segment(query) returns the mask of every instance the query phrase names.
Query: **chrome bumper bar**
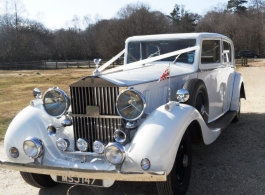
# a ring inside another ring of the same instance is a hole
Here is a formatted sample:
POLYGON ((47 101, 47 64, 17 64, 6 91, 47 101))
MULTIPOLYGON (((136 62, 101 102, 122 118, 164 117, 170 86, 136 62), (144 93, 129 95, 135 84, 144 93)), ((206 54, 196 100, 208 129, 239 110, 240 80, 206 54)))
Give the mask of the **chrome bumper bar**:
POLYGON ((166 181, 166 173, 165 171, 157 172, 133 172, 113 171, 109 171, 91 170, 71 168, 58 167, 46 166, 31 164, 23 164, 4 161, 0 161, 0 168, 25 172, 41 174, 50 175, 54 175, 74 177, 85 178, 89 177, 89 178, 106 180, 129 181, 166 181))

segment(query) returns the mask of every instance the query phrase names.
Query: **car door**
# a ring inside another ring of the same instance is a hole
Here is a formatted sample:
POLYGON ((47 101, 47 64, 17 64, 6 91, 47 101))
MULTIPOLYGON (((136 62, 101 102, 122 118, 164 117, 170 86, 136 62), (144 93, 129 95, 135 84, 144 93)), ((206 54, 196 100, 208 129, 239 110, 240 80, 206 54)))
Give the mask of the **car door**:
MULTIPOLYGON (((223 45, 221 38, 216 38, 206 39, 207 38, 201 40, 201 61, 199 65, 199 69, 198 78, 204 81, 207 89, 209 102, 209 113, 208 122, 211 122, 223 115, 224 111, 224 101, 228 99, 228 95, 227 90, 228 90, 227 83, 228 78, 227 73, 229 67, 224 64, 223 49, 223 45)), ((228 102, 227 101, 225 108, 226 110, 228 102)))

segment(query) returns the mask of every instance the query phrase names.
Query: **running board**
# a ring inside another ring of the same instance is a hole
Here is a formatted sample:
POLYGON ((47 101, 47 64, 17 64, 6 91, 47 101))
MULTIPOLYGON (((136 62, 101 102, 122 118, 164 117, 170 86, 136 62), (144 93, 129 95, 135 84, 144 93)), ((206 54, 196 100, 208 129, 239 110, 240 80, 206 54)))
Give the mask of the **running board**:
POLYGON ((236 115, 238 113, 235 111, 229 111, 226 113, 221 117, 215 121, 211 123, 208 124, 208 126, 210 129, 214 129, 219 128, 221 129, 221 131, 225 130, 232 121, 236 115))

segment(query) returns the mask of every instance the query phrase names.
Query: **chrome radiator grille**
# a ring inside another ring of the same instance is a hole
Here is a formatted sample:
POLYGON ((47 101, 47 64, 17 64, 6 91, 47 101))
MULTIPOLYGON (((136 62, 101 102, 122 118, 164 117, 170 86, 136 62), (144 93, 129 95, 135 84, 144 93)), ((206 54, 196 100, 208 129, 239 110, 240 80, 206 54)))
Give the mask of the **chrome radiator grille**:
POLYGON ((118 115, 118 114, 115 107, 116 99, 118 95, 119 91, 119 87, 70 87, 71 99, 72 113, 75 114, 86 114, 86 108, 88 105, 93 106, 99 106, 100 115, 118 115))
POLYGON ((121 122, 115 107, 116 99, 118 95, 119 91, 119 87, 76 87, 70 86, 71 100, 73 121, 74 137, 76 142, 78 138, 86 138, 89 142, 89 146, 88 151, 92 152, 92 145, 95 140, 99 140, 107 143, 113 141, 113 132, 120 126, 121 122), (99 106, 99 113, 100 117, 93 117, 87 116, 86 109, 87 106, 99 106))

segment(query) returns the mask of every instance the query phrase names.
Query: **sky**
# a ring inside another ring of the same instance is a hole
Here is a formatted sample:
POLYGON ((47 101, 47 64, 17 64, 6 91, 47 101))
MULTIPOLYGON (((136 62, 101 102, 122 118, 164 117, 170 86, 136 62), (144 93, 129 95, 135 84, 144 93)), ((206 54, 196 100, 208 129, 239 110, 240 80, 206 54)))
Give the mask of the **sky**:
MULTIPOLYGON (((149 5, 152 10, 160 11, 168 16, 172 12, 175 4, 181 5, 185 5, 185 10, 203 15, 212 8, 221 5, 226 5, 229 0, 183 0, 144 0, 140 1, 124 0, 15 0, 20 1, 21 7, 24 7, 23 15, 30 19, 38 21, 42 23, 47 28, 54 30, 54 29, 67 28, 71 26, 71 22, 75 15, 81 19, 85 16, 91 18, 92 23, 98 19, 109 19, 115 17, 117 13, 120 9, 128 4, 134 4, 140 2, 149 5)), ((6 0, 0 0, 1 2, 6 0)))

